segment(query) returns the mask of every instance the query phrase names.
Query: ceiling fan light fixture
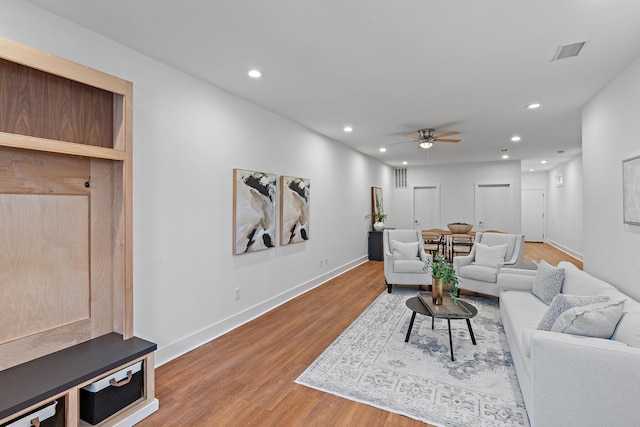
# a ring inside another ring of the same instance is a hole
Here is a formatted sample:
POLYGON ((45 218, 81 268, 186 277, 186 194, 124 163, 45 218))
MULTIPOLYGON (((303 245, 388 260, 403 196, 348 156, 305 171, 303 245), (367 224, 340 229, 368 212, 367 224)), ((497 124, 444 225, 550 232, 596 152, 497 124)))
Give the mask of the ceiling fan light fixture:
POLYGON ((426 141, 422 141, 419 143, 419 147, 425 149, 427 149, 433 146, 433 142, 426 141))

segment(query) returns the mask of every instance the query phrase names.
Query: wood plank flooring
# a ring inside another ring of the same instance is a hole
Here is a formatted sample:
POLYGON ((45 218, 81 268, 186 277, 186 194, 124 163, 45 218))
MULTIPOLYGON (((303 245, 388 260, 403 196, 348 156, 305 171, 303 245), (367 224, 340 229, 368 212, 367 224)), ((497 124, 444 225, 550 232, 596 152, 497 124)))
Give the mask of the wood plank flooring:
MULTIPOLYGON (((342 426, 425 427, 424 423, 299 385, 293 382, 363 311, 377 296, 386 291, 382 262, 370 261, 308 292, 211 342, 156 369, 156 395, 160 402, 160 410, 137 425, 145 427, 170 426, 245 426, 342 426)), ((544 259, 554 265, 560 260, 578 261, 546 244, 527 244, 524 257, 538 261, 544 259)))

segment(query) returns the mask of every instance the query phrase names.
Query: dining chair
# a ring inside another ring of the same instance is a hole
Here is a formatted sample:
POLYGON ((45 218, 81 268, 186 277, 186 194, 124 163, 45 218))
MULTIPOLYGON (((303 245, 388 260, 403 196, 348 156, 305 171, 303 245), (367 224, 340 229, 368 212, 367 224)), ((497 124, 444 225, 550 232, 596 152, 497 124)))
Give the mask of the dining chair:
POLYGON ((443 248, 444 239, 444 235, 434 230, 422 230, 422 237, 424 241, 424 247, 426 252, 430 253, 434 256, 440 253, 443 248))
POLYGON ((469 234, 452 234, 450 237, 451 246, 450 249, 450 261, 454 257, 460 254, 464 255, 468 255, 471 251, 472 245, 473 247, 474 237, 469 234))

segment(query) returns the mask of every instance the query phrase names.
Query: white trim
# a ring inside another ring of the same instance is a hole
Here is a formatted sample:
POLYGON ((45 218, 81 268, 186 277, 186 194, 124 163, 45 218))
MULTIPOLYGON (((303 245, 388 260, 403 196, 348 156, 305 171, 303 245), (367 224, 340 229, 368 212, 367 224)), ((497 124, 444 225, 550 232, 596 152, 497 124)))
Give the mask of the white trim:
POLYGON ((415 195, 416 189, 430 189, 435 188, 437 192, 438 204, 438 208, 437 219, 436 223, 440 226, 442 217, 442 207, 441 184, 432 184, 414 185, 412 188, 413 210, 413 228, 416 229, 416 222, 417 220, 415 212, 416 208, 416 197, 415 195))
POLYGON ((478 195, 480 187, 499 186, 505 186, 509 188, 509 194, 510 200, 508 204, 511 211, 510 225, 506 231, 510 233, 514 232, 516 222, 515 213, 516 209, 514 207, 514 181, 474 181, 474 227, 475 231, 483 231, 478 223, 479 212, 478 195))
POLYGON ((551 240, 547 240, 546 243, 567 254, 579 260, 579 261, 583 261, 583 254, 574 251, 558 243, 551 240))
POLYGON ((366 255, 299 285, 268 300, 262 302, 239 313, 222 320, 203 329, 158 349, 155 355, 155 367, 160 366, 196 348, 201 346, 262 315, 320 285, 368 261, 368 255, 366 255))
POLYGON ((115 427, 131 427, 141 421, 155 412, 159 409, 159 403, 158 399, 154 399, 146 405, 141 408, 133 414, 122 420, 112 425, 115 427))

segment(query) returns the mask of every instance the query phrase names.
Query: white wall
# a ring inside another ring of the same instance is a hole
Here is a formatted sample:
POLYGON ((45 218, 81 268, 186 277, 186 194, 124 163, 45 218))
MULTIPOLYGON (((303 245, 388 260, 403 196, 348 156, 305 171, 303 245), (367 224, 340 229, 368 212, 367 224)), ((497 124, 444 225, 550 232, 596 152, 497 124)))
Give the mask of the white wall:
POLYGON ((583 176, 582 157, 580 156, 551 169, 547 174, 546 208, 547 212, 546 218, 547 242, 555 246, 578 259, 583 259, 583 239, 584 235, 583 224, 583 176), (563 185, 558 185, 557 178, 561 174, 563 185))
POLYGON ((398 228, 413 228, 414 215, 413 206, 413 187, 440 185, 441 197, 441 223, 440 227, 446 229, 446 224, 453 222, 466 222, 471 224, 475 222, 474 202, 475 194, 474 183, 510 183, 513 187, 513 222, 514 226, 511 232, 519 234, 521 227, 521 174, 519 161, 502 161, 498 162, 470 163, 407 167, 407 189, 393 189, 394 196, 393 217, 388 225, 398 228))
POLYGON ((584 184, 584 269, 590 273, 610 282, 629 295, 640 298, 640 226, 623 225, 622 196, 622 161, 640 153, 640 58, 638 58, 584 107, 582 117, 584 184))
POLYGON ((548 172, 544 171, 538 172, 523 172, 521 176, 521 183, 522 189, 538 189, 547 190, 548 180, 548 172))
POLYGON ((132 81, 134 86, 134 334, 158 343, 157 363, 162 363, 245 322, 366 259, 368 222, 363 217, 370 212, 370 186, 382 187, 386 205, 392 203, 392 170, 380 162, 147 57, 19 0, 6 0, 0 15, 0 35, 132 81), (240 256, 232 256, 232 171, 234 167, 309 178, 311 183, 311 224, 310 241, 240 256), (235 301, 235 288, 241 288, 242 299, 235 301), (328 259, 328 265, 320 268, 320 259, 328 259))

